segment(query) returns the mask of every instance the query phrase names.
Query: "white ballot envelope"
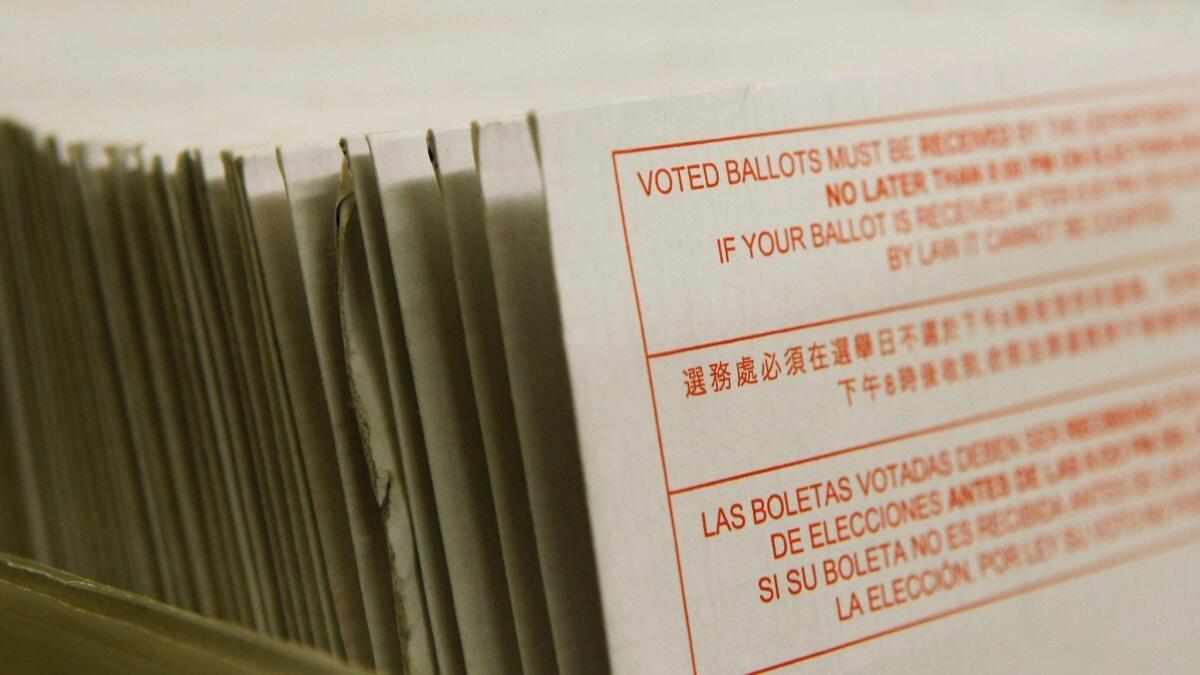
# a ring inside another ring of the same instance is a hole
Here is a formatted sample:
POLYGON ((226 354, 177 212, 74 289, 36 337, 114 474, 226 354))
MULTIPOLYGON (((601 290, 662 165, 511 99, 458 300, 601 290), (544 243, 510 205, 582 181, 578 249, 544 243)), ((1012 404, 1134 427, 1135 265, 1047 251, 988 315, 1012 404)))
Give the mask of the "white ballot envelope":
POLYGON ((936 71, 910 76, 773 85, 562 112, 538 112, 531 120, 543 183, 518 188, 535 211, 543 195, 611 667, 618 672, 761 672, 787 669, 1011 672, 1191 670, 1200 656, 1193 617, 1200 604, 1200 250, 1200 81, 1193 56, 1128 56, 936 71))

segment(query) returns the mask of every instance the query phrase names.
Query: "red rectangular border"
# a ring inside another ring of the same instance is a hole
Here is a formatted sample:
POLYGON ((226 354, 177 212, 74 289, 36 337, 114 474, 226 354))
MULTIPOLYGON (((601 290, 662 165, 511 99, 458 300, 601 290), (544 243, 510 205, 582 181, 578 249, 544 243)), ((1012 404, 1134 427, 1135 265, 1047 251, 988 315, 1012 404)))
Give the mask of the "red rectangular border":
MULTIPOLYGON (((1194 359, 1129 378, 1057 395, 866 444, 837 450, 805 459, 682 488, 672 491, 664 450, 651 359, 897 311, 1013 290, 1062 280, 1063 275, 1091 275, 1133 264, 1135 258, 1195 254, 1200 242, 1190 242, 1171 251, 1161 251, 1072 270, 1061 271, 995 286, 798 325, 653 353, 649 350, 622 195, 618 156, 685 147, 826 130, 1083 101, 1107 99, 1124 94, 1134 94, 1198 83, 1200 72, 1154 79, 1077 89, 889 115, 660 144, 616 149, 610 152, 622 230, 643 351, 672 536, 684 618, 693 673, 698 671, 673 504, 674 497, 683 493, 884 444, 1046 406, 1200 371, 1200 359, 1194 359)), ((1085 565, 1080 568, 1008 590, 965 605, 753 671, 764 672, 791 665, 950 616, 1061 583, 1200 541, 1200 530, 1085 565)))

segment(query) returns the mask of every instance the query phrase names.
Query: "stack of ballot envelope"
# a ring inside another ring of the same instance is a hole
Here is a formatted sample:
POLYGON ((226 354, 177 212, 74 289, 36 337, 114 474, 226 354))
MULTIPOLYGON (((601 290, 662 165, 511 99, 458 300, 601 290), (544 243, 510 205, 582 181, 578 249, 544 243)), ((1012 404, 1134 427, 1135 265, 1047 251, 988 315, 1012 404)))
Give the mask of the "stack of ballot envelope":
POLYGON ((234 670, 356 668, 415 673, 748 672, 807 666, 820 670, 1188 670, 1200 657, 1192 623, 1200 592, 1200 61, 1192 54, 1116 53, 860 78, 799 81, 478 121, 470 126, 347 135, 306 144, 221 149, 64 142, 10 119, 0 127, 0 552, 0 646, 37 668, 37 636, 81 634, 58 658, 91 652, 116 670, 147 666, 199 670, 210 661, 136 652, 178 642, 234 670), (70 623, 67 605, 112 620, 110 653, 100 625, 70 623))

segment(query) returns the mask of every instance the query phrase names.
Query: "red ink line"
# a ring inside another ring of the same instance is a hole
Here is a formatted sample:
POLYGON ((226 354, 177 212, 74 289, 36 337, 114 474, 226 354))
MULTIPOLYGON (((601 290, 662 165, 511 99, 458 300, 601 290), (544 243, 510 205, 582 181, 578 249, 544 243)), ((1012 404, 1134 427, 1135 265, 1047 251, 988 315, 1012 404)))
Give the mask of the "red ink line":
POLYGON ((666 500, 671 527, 679 582, 693 675, 697 673, 696 660, 685 585, 670 487, 669 478, 662 437, 653 378, 648 352, 645 329, 626 223, 616 157, 615 152, 612 156, 612 161, 627 256, 642 342, 645 366, 648 380, 651 398, 666 500))

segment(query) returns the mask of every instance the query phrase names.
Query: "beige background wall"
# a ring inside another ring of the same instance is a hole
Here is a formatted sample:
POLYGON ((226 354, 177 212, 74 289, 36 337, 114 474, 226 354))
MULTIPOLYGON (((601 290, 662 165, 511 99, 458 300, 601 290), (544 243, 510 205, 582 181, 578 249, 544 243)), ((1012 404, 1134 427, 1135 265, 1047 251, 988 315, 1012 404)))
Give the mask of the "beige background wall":
POLYGON ((1200 2, 949 3, 933 2, 631 2, 356 2, 333 3, 196 1, 38 2, 0 1, 0 112, 72 138, 163 141, 214 146, 333 138, 348 132, 460 124, 475 118, 522 112, 532 107, 600 103, 611 99, 769 81, 910 68, 955 61, 978 61, 1006 55, 1132 45, 1180 44, 1200 34, 1200 2))

